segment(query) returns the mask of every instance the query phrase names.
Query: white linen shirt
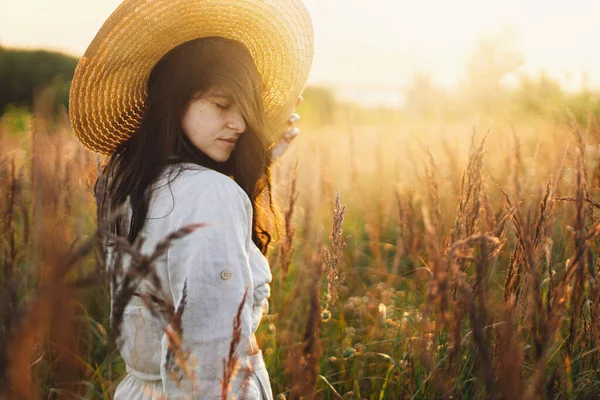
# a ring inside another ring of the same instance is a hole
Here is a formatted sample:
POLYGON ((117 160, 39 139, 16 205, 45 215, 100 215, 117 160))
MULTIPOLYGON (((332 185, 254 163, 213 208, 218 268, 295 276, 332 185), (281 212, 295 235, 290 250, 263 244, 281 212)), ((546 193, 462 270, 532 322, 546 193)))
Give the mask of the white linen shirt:
MULTIPOLYGON (((158 243, 171 233, 187 225, 198 223, 208 224, 181 239, 173 241, 165 255, 156 261, 156 270, 164 290, 172 297, 168 299, 177 308, 181 301, 184 284, 187 279, 187 304, 183 313, 183 345, 197 361, 194 371, 196 385, 192 392, 190 383, 185 381, 179 386, 174 382, 165 369, 168 344, 163 321, 153 316, 139 297, 133 297, 125 309, 119 348, 129 373, 116 389, 115 399, 140 400, 165 398, 172 399, 190 398, 197 399, 220 399, 223 370, 223 359, 227 359, 233 330, 233 321, 247 287, 248 292, 241 316, 241 341, 236 350, 242 367, 247 365, 251 336, 256 330, 264 313, 268 312, 269 283, 272 278, 268 262, 252 240, 252 205, 246 193, 229 177, 216 171, 193 164, 181 164, 185 169, 169 184, 168 167, 155 184, 155 191, 149 203, 148 217, 140 233, 145 239, 142 248, 143 254, 151 254, 158 243)), ((231 394, 246 393, 248 399, 261 399, 260 389, 240 371, 231 383, 231 394)), ((107 264, 115 261, 109 247, 107 264)), ((129 267, 129 258, 124 256, 124 271, 129 267)), ((135 292, 145 292, 146 288, 141 283, 135 292)))

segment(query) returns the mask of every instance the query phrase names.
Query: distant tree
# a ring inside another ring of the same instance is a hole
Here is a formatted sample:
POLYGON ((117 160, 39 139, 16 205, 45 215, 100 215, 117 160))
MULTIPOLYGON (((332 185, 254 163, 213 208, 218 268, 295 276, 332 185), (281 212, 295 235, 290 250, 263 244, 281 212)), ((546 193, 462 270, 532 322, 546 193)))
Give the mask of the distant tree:
POLYGON ((508 76, 517 72, 517 68, 521 66, 525 60, 521 51, 517 48, 514 35, 509 29, 494 35, 488 35, 481 38, 467 63, 467 75, 464 84, 465 94, 480 110, 489 111, 506 99, 508 91, 503 85, 504 81, 508 76))
POLYGON ((565 94, 559 83, 543 72, 539 76, 533 77, 524 75, 520 77, 518 89, 514 93, 515 99, 515 103, 521 111, 528 114, 541 115, 553 114, 560 111, 564 106, 565 94))
POLYGON ((68 105, 68 96, 70 85, 78 59, 68 55, 52 51, 11 49, 0 47, 0 116, 4 113, 8 105, 31 107, 35 97, 40 91, 48 87, 52 87, 54 95, 54 100, 57 104, 68 105))
POLYGON ((594 93, 584 84, 580 91, 574 92, 570 92, 563 89, 558 81, 554 79, 544 72, 536 76, 521 76, 519 86, 514 95, 514 103, 520 111, 526 114, 538 116, 551 117, 560 120, 564 119, 567 114, 567 110, 582 124, 587 124, 590 113, 597 118, 600 117, 600 93, 594 93))
POLYGON ((428 117, 440 115, 446 99, 447 95, 442 88, 438 87, 429 74, 423 73, 419 73, 414 76, 406 88, 405 93, 405 97, 406 101, 405 108, 411 115, 419 117, 428 117))

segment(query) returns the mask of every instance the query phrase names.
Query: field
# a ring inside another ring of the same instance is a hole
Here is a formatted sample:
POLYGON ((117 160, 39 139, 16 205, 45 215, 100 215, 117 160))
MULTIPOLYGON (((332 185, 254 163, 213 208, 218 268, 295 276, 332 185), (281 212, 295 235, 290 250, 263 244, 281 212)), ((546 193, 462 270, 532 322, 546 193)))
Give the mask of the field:
MULTIPOLYGON (((488 399, 597 398, 600 394, 600 275, 598 254, 600 167, 598 163, 600 130, 594 116, 576 118, 566 111, 558 118, 508 117, 453 120, 401 119, 354 121, 351 111, 337 113, 332 124, 307 127, 278 164, 274 176, 278 201, 285 223, 268 256, 274 276, 269 315, 265 316, 258 333, 275 394, 290 399, 488 399)), ((55 116, 40 101, 32 114, 13 110, 0 121, 0 205, 1 221, 0 386, 6 399, 110 399, 125 369, 114 344, 115 330, 109 327, 108 279, 97 244, 96 201, 91 194, 102 160, 81 147, 71 133, 65 112, 55 116)))

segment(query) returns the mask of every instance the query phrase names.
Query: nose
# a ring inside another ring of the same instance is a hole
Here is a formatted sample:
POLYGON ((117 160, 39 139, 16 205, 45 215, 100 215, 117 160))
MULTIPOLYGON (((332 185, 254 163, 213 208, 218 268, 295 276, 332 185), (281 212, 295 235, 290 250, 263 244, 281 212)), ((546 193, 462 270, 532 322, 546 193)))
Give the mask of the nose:
POLYGON ((233 111, 228 124, 230 128, 240 134, 242 134, 246 129, 246 124, 244 119, 240 111, 238 110, 233 111))

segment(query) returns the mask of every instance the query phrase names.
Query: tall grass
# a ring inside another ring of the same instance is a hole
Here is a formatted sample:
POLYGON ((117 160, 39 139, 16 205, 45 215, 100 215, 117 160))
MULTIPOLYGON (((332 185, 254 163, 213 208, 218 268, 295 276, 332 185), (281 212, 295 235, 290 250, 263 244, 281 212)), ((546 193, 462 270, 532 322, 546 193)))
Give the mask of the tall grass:
MULTIPOLYGON (((598 279, 599 200, 598 125, 592 116, 582 128, 566 112, 563 123, 530 119, 482 128, 475 124, 440 126, 417 120, 403 125, 357 126, 344 119, 334 126, 303 134, 279 163, 275 175, 278 201, 285 214, 282 237, 272 248, 269 257, 273 275, 270 314, 265 316, 258 333, 275 394, 289 398, 360 399, 496 398, 500 399, 593 398, 600 396, 599 358, 600 340, 600 286, 598 279)), ((101 160, 81 147, 74 139, 64 114, 56 118, 39 102, 26 132, 16 136, 0 121, 1 300, 0 381, 4 398, 110 398, 125 370, 114 343, 119 338, 119 312, 134 294, 135 282, 146 279, 160 289, 153 272, 155 259, 175 240, 200 226, 173 233, 148 256, 122 242, 119 248, 137 261, 132 271, 106 270, 98 244, 107 234, 96 220, 97 199, 91 194, 101 160), (121 290, 110 322, 108 282, 118 276, 121 290)), ((177 328, 171 334, 174 374, 191 374, 177 328)), ((183 311, 149 296, 146 304, 175 328, 183 311)), ((234 356, 224 361, 223 386, 225 390, 238 366, 234 356)), ((232 316, 232 346, 237 339, 232 316)))

